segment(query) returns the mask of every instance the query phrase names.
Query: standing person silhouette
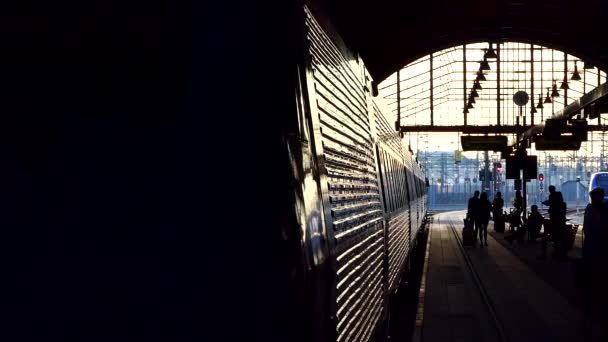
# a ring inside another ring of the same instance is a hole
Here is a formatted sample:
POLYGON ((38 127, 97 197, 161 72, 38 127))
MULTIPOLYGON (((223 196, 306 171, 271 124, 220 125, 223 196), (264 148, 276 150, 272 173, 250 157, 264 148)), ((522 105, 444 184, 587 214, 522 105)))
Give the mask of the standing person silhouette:
POLYGON ((514 230, 512 229, 518 230, 521 225, 521 215, 523 211, 523 198, 520 190, 517 190, 515 194, 515 198, 513 202, 513 206, 515 209, 514 215, 513 219, 511 223, 511 229, 514 230))
POLYGON ((504 232, 504 227, 503 212, 504 202, 501 192, 497 192, 492 204, 492 209, 493 213, 494 227, 495 231, 500 232, 504 232))
POLYGON ((478 227, 479 225, 479 234, 480 246, 483 246, 484 242, 486 246, 488 246, 487 239, 487 227, 489 223, 491 208, 492 206, 487 197, 487 192, 482 192, 480 198, 478 207, 479 209, 477 218, 479 222, 478 227))
POLYGON ((608 315, 605 309, 608 304, 608 295, 605 290, 605 283, 597 281, 597 271, 605 268, 608 261, 608 213, 606 205, 603 201, 605 190, 601 187, 596 187, 589 192, 591 201, 585 209, 583 226, 584 238, 582 252, 582 263, 577 264, 582 268, 575 276, 575 282, 579 284, 579 288, 583 304, 583 309, 588 320, 586 320, 586 335, 591 336, 596 335, 597 332, 605 339, 608 334, 608 315))
POLYGON ((478 217, 480 200, 479 197, 480 193, 477 189, 474 193, 474 196, 469 199, 468 202, 467 219, 471 220, 474 224, 474 234, 475 238, 476 238, 478 230, 479 230, 478 223, 479 222, 477 218, 478 217))
POLYGON ((555 242, 556 250, 556 255, 558 259, 562 259, 565 257, 563 249, 563 243, 564 245, 563 237, 565 228, 566 216, 566 206, 561 192, 555 192, 555 186, 549 186, 549 199, 541 203, 549 206, 549 223, 545 222, 545 232, 543 236, 541 248, 541 254, 538 258, 543 260, 546 259, 547 249, 547 244, 549 240, 553 240, 555 242))

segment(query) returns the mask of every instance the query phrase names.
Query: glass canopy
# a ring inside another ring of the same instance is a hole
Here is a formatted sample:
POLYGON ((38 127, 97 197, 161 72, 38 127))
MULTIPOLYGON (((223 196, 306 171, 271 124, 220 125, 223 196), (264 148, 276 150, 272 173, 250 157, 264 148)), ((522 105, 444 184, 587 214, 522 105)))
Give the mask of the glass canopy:
MULTIPOLYGON (((517 42, 504 42, 500 44, 477 43, 458 46, 433 53, 408 64, 379 84, 379 93, 397 121, 399 114, 401 126, 425 125, 446 126, 458 126, 466 124, 484 126, 493 125, 538 124, 608 80, 605 72, 585 63, 579 57, 539 45, 517 42), (528 95, 528 102, 521 107, 514 103, 514 93, 524 90, 528 95), (489 56, 490 46, 497 56, 489 56), (473 89, 477 79, 479 84, 473 94, 473 89)), ((549 166, 553 165, 564 170, 584 170, 589 173, 608 168, 605 132, 589 132, 589 140, 584 142, 579 151, 536 151, 533 144, 530 153, 539 157, 539 171, 549 175, 549 166)), ((420 132, 408 134, 405 139, 424 163, 431 163, 427 157, 436 151, 451 151, 460 150, 459 133, 420 132)), ((462 157, 480 160, 480 152, 465 152, 462 157)), ((493 162, 500 161, 500 155, 492 152, 488 159, 493 162)), ((605 119, 600 116, 596 124, 606 125, 605 119)), ((434 169, 424 164, 425 168, 432 174, 434 169)), ((476 177, 472 171, 470 175, 465 172, 465 177, 476 177)), ((446 181, 453 181, 450 176, 446 176, 446 181)))
POLYGON ((517 42, 506 42, 492 46, 496 56, 483 59, 490 47, 488 43, 467 44, 443 50, 424 57, 409 64, 380 83, 379 92, 396 117, 399 111, 402 126, 415 125, 431 125, 431 116, 435 125, 463 125, 466 119, 468 125, 515 125, 521 110, 513 101, 513 95, 518 91, 525 91, 529 97, 528 103, 522 107, 520 119, 522 125, 524 116, 527 124, 531 124, 533 114, 535 125, 606 81, 606 73, 588 65, 586 70, 583 61, 579 58, 560 51, 537 45, 517 42), (469 104, 475 81, 480 78, 479 85, 476 90, 478 97, 473 97, 475 103, 469 104), (398 96, 397 73, 399 76, 400 112, 398 108, 398 96), (581 80, 571 80, 576 70, 581 80), (486 71, 480 69, 485 59, 487 63, 486 71), (536 108, 541 100, 543 108, 536 108), (545 103, 549 94, 550 103, 545 103), (463 112, 468 105, 468 114, 463 112), (552 91, 556 88, 557 94, 552 91))

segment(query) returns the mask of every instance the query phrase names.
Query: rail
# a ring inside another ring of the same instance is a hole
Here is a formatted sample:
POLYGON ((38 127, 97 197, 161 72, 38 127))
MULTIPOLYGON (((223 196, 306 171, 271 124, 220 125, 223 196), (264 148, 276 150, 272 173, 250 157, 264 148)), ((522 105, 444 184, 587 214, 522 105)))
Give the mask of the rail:
POLYGON ((459 246, 461 252, 476 286, 481 296, 483 302, 491 318, 493 324, 496 330, 499 341, 504 342, 508 341, 502 325, 498 319, 495 309, 490 300, 486 290, 481 281, 479 276, 472 263, 469 256, 466 251, 462 242, 461 238, 456 229, 454 222, 451 219, 449 225, 454 235, 459 246))

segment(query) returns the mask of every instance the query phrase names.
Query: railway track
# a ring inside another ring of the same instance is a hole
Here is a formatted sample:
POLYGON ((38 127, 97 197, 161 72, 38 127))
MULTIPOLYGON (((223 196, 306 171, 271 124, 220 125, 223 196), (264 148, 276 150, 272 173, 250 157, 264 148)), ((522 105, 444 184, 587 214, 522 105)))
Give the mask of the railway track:
POLYGON ((510 342, 506 335, 504 328, 497 316, 496 311, 492 302, 488 295, 487 291, 482 282, 462 242, 462 239, 457 228, 457 223, 452 219, 450 219, 448 225, 455 237, 466 264, 467 269, 470 273, 484 305, 488 313, 492 326, 495 330, 498 341, 503 342, 510 342))

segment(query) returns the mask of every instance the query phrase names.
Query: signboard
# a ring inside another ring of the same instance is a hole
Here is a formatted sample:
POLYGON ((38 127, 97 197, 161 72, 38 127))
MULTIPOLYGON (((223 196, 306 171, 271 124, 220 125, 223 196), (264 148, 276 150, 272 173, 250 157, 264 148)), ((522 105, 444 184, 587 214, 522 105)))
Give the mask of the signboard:
POLYGON ((507 146, 507 140, 508 140, 506 136, 461 136, 461 144, 464 151, 501 151, 506 150, 507 146))
POLYGON ((581 141, 572 136, 560 136, 556 138, 548 139, 542 136, 537 136, 535 139, 535 150, 579 150, 581 145, 581 141))
POLYGON ((527 156, 523 159, 522 163, 523 175, 524 179, 528 180, 531 179, 536 179, 537 177, 538 172, 537 167, 537 156, 527 156))
POLYGON ((462 155, 462 151, 458 150, 455 150, 455 164, 457 164, 461 163, 462 155))
POLYGON ((523 179, 535 179, 537 176, 537 156, 524 156, 526 157, 509 156, 506 160, 506 179, 520 179, 520 171, 523 170, 523 179))

